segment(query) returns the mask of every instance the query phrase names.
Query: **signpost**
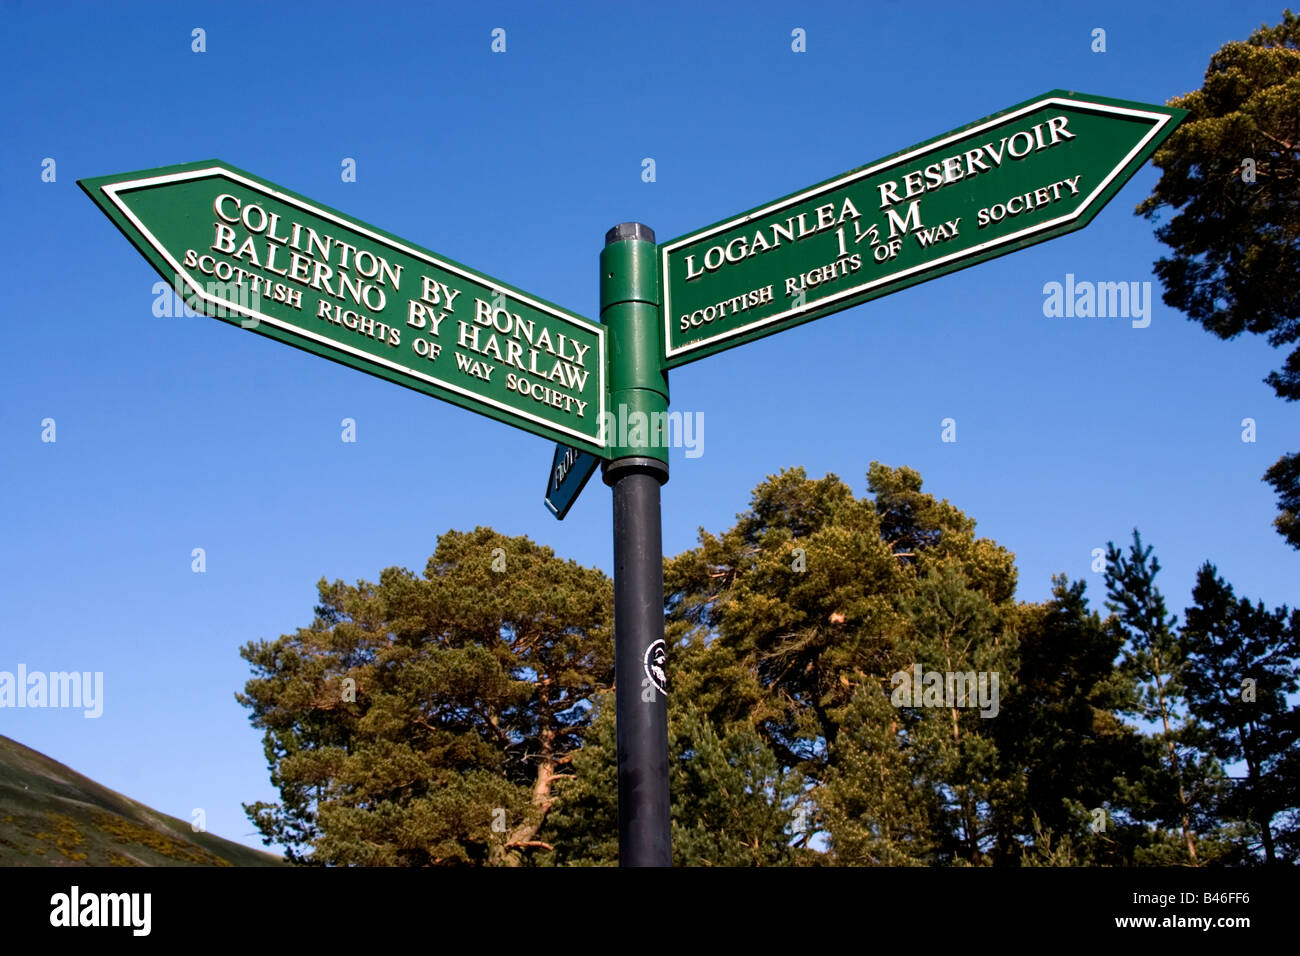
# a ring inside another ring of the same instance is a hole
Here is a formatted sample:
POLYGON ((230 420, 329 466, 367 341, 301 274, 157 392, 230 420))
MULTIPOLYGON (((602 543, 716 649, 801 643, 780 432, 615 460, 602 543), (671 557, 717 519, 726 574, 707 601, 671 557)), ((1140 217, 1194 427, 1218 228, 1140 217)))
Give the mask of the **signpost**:
POLYGON ((211 161, 88 180, 80 184, 163 276, 185 292, 194 307, 265 335, 557 441, 544 503, 563 519, 599 463, 614 500, 615 666, 621 864, 663 866, 671 862, 660 488, 667 479, 667 369, 1085 226, 1181 122, 1184 110, 1055 91, 841 176, 662 245, 646 225, 626 222, 609 231, 600 258, 600 325, 225 164, 211 161))
POLYGON ((605 330, 593 322, 217 160, 79 181, 81 186, 153 265, 195 308, 263 335, 599 456, 605 450, 602 425, 606 391, 605 330))
MULTIPOLYGON (((602 478, 611 487, 613 500, 616 727, 620 865, 671 866, 666 661, 660 492, 669 475, 666 444, 659 429, 620 428, 609 461, 604 462, 602 478)), ((629 221, 609 230, 600 258, 600 314, 611 335, 611 405, 631 416, 666 416, 669 383, 659 360, 659 292, 655 276, 655 233, 645 225, 629 221)))
POLYGON ((1086 226, 1173 130, 1185 111, 1057 90, 766 205, 660 245, 665 367, 673 367, 1086 226))

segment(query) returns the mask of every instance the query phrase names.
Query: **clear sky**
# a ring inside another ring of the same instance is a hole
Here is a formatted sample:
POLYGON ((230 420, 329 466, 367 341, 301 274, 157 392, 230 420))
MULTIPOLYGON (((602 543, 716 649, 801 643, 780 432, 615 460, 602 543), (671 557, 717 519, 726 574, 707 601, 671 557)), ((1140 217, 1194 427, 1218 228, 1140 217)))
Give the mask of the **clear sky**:
MULTIPOLYGON (((422 570, 440 532, 486 525, 548 544, 561 556, 611 571, 611 498, 596 478, 562 524, 542 506, 551 442, 208 318, 155 318, 154 271, 75 184, 81 178, 217 157, 587 316, 597 316, 597 257, 609 226, 639 219, 667 240, 1057 88, 1155 103, 1200 86, 1211 53, 1281 15, 1277 3, 955 4, 940 8, 912 3, 362 4, 55 4, 3 0, 0 196, 5 348, 1 363, 0 670, 104 672, 104 705, 98 720, 70 710, 0 710, 0 731, 132 797, 184 819, 203 807, 211 832, 260 846, 239 803, 274 799, 258 734, 233 696, 250 675, 237 647, 310 624, 318 578, 373 579, 388 565, 422 570), (489 49, 495 27, 506 29, 506 53, 489 49), (206 30, 206 53, 191 51, 193 28, 206 30), (341 441, 343 418, 356 420, 356 443, 341 441), (191 550, 202 547, 207 572, 191 572, 191 550), (791 51, 793 29, 806 30, 806 53, 791 51), (356 160, 356 182, 341 181, 344 158, 356 160), (1106 52, 1092 53, 1093 29, 1105 29, 1106 52), (41 442, 45 418, 56 420, 56 442, 41 442), (655 159, 656 182, 642 181, 643 158, 655 159), (44 159, 55 160, 55 182, 41 181, 44 159)), ((1090 552, 1139 528, 1165 566, 1159 581, 1174 612, 1188 605, 1196 567, 1209 558, 1242 595, 1295 605, 1300 557, 1273 531, 1274 493, 1259 477, 1280 454, 1300 448, 1300 408, 1283 404, 1261 380, 1284 356, 1253 339, 1223 343, 1162 304, 1151 266, 1163 250, 1134 208, 1158 177, 1146 166, 1087 229, 682 367, 671 374, 673 409, 704 414, 703 455, 674 451, 663 497, 665 554, 692 547, 699 528, 725 530, 763 477, 790 465, 840 476, 862 495, 869 461, 909 466, 1017 557, 1021 600, 1044 600, 1055 571, 1086 579, 1095 607, 1105 598, 1090 552), (1069 275, 1079 280, 1153 282, 1152 320, 1045 318, 1043 285, 1069 275), (956 419, 957 442, 941 442, 942 419, 956 419), (1242 419, 1256 420, 1257 442, 1242 442, 1242 419)))

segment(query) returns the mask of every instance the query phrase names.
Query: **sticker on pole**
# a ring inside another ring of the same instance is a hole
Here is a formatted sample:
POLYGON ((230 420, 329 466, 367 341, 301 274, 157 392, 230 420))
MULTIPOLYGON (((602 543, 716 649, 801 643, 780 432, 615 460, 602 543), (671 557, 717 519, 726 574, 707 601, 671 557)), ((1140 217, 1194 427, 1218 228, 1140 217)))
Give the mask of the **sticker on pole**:
POLYGON ((657 639, 648 646, 643 658, 643 668, 650 685, 654 687, 658 692, 666 697, 666 645, 664 639, 657 639))

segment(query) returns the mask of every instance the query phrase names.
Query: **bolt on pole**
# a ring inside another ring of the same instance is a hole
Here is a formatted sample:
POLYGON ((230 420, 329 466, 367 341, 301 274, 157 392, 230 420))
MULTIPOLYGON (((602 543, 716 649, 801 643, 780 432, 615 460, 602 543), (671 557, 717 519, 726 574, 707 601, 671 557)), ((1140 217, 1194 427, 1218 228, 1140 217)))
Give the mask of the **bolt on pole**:
POLYGON ((667 722, 667 659, 664 630, 660 488, 668 479, 666 428, 668 397, 667 372, 660 366, 662 353, 655 237, 649 226, 625 222, 609 230, 600 258, 600 319, 609 331, 611 435, 611 456, 602 466, 603 481, 612 487, 614 552, 616 724, 618 773, 619 857, 621 866, 670 866, 671 857, 667 722))

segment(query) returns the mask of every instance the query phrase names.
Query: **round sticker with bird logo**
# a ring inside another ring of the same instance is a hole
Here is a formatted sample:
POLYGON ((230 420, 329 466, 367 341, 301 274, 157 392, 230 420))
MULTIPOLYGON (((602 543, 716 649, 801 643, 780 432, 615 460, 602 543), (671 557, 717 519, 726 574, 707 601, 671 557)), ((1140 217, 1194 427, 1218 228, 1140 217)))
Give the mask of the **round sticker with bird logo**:
POLYGON ((646 650, 643 661, 644 672, 653 686, 666 697, 666 646, 663 639, 657 639, 650 644, 646 650))

